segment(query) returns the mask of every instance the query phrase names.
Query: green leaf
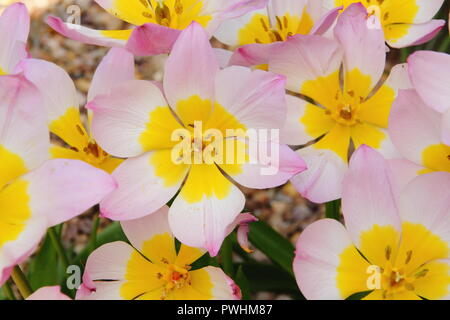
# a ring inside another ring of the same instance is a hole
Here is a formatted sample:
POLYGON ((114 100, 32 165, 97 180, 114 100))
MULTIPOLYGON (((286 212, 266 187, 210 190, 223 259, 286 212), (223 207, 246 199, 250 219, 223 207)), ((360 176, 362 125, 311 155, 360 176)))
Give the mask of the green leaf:
POLYGON ((220 250, 220 260, 222 267, 223 271, 229 276, 233 278, 234 276, 233 254, 233 247, 232 237, 234 234, 232 233, 224 240, 220 250))
POLYGON ((49 236, 47 235, 42 245, 34 259, 29 263, 28 273, 27 277, 31 286, 34 291, 44 286, 50 286, 59 285, 63 279, 65 275, 63 268, 59 262, 59 258, 57 253, 53 246, 49 236))
POLYGON ((291 275, 293 276, 292 264, 294 259, 294 247, 291 242, 282 236, 264 222, 259 221, 250 224, 249 238, 252 244, 266 255, 270 259, 291 275))
POLYGON ((0 290, 0 301, 3 300, 16 300, 16 299, 10 285, 10 281, 6 281, 0 290))
POLYGON ((345 299, 348 300, 361 300, 373 291, 371 290, 368 291, 360 292, 353 294, 347 298, 345 299))
POLYGON ((332 201, 325 204, 326 210, 326 217, 332 219, 338 220, 339 222, 340 218, 341 214, 340 215, 341 200, 334 200, 336 201, 332 201))
POLYGON ((250 284, 251 293, 264 292, 272 292, 289 294, 296 299, 304 299, 297 286, 295 278, 284 270, 277 266, 265 263, 245 263, 240 265, 250 284))
POLYGON ((243 266, 239 266, 236 274, 235 281, 241 290, 243 300, 250 300, 251 296, 250 297, 251 292, 250 285, 249 281, 243 270, 243 266))

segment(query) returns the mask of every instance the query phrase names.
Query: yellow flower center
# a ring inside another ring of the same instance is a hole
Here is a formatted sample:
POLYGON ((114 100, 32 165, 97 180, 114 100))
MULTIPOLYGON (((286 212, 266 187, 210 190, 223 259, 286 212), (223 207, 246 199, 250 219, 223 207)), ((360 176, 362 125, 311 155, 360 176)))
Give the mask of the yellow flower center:
POLYGON ((83 149, 84 150, 74 150, 80 153, 82 158, 87 162, 92 165, 99 167, 106 159, 110 157, 109 154, 104 151, 95 141, 91 140, 87 144, 83 149))
POLYGON ((205 27, 211 19, 211 17, 202 14, 203 4, 203 0, 141 0, 140 3, 145 6, 145 10, 142 13, 143 19, 163 26, 179 29, 185 29, 192 21, 196 21, 205 27))
POLYGON ((162 273, 157 273, 156 277, 159 280, 163 280, 164 284, 161 298, 163 300, 174 290, 183 288, 186 284, 190 285, 191 284, 189 271, 191 267, 187 265, 183 267, 178 266, 174 264, 170 264, 167 260, 163 259, 163 263, 167 265, 166 272, 162 273))
POLYGON ((407 273, 407 266, 413 258, 413 250, 406 251, 406 257, 404 261, 397 261, 393 263, 390 261, 392 250, 390 246, 386 246, 385 251, 386 259, 387 261, 384 268, 381 269, 381 287, 383 299, 391 299, 395 296, 407 291, 415 292, 415 281, 426 276, 429 270, 425 267, 421 267, 411 272, 407 273))
POLYGON ((360 104, 363 102, 364 98, 362 97, 356 97, 354 91, 350 91, 343 93, 339 89, 335 97, 335 108, 327 108, 326 113, 332 117, 337 123, 348 126, 353 126, 361 122, 358 116, 358 112, 360 108, 360 104))
POLYGON ((308 34, 313 27, 314 23, 310 15, 305 10, 302 16, 291 16, 289 13, 283 16, 275 16, 274 20, 270 21, 268 15, 257 14, 252 18, 250 22, 239 31, 239 44, 244 45, 254 43, 261 43, 266 44, 281 41, 285 41, 289 37, 298 34, 308 34))

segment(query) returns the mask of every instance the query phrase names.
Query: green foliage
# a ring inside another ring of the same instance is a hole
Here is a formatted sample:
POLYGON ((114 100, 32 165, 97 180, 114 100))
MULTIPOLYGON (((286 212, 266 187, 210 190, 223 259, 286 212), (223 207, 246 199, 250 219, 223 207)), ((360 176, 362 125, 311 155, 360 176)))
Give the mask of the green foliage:
POLYGON ((291 242, 282 236, 267 224, 261 221, 250 223, 249 239, 254 246, 261 251, 272 261, 279 266, 290 275, 293 276, 292 264, 294 257, 294 247, 291 242))

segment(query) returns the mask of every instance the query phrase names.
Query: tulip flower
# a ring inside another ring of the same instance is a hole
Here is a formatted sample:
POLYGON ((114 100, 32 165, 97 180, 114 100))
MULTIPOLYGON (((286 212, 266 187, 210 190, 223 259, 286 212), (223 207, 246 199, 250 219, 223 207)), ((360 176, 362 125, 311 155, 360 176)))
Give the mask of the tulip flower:
POLYGON ((82 288, 87 287, 92 289, 91 295, 82 294, 80 299, 87 300, 233 300, 241 298, 240 290, 228 276, 219 268, 209 266, 195 270, 190 266, 206 252, 202 249, 194 248, 182 244, 177 252, 175 245, 175 240, 168 222, 168 207, 164 206, 156 212, 150 215, 139 219, 121 222, 122 227, 131 244, 119 241, 106 244, 95 250, 88 258, 83 278, 84 282, 82 288))
POLYGON ((28 53, 26 48, 26 44, 30 27, 30 18, 26 6, 21 3, 15 3, 6 8, 0 17, 0 41, 1 45, 0 50, 0 75, 11 74, 16 73, 16 68, 20 61, 28 57, 28 53))
MULTIPOLYGON (((34 59, 26 59, 21 62, 20 66, 26 78, 30 80, 40 91, 44 98, 45 108, 47 112, 50 131, 63 140, 70 148, 62 147, 58 145, 52 145, 50 150, 53 158, 78 159, 111 173, 123 160, 112 157, 101 148, 91 136, 90 121, 88 121, 88 128, 84 127, 80 112, 77 92, 73 82, 66 71, 54 64, 46 61, 34 59)), ((112 87, 119 83, 134 79, 134 56, 124 49, 114 47, 104 58, 95 72, 88 95, 88 101, 93 100, 96 96, 109 93, 112 87)))
POLYGON ((298 35, 286 41, 270 59, 269 67, 271 71, 287 76, 287 89, 296 93, 300 93, 303 97, 287 96, 288 120, 281 134, 281 141, 290 145, 306 146, 297 151, 304 158, 309 169, 290 180, 303 196, 314 202, 327 202, 341 197, 343 176, 347 169, 351 140, 356 149, 363 143, 381 151, 387 156, 393 157, 398 155, 386 132, 390 110, 398 89, 410 82, 404 65, 395 66, 385 82, 380 81, 384 71, 386 55, 383 32, 378 26, 376 17, 367 18, 367 10, 360 4, 355 4, 348 7, 339 17, 334 32, 335 40, 313 35, 298 35), (340 73, 341 66, 343 71, 342 85, 340 73))
POLYGON ((270 0, 266 7, 248 13, 241 17, 225 21, 215 33, 215 37, 222 42, 230 46, 240 46, 231 58, 230 64, 247 66, 267 64, 271 52, 276 52, 277 45, 286 40, 290 37, 299 34, 325 34, 334 22, 339 12, 342 7, 338 7, 325 11, 321 5, 321 1, 311 0, 270 0))
POLYGON ((106 173, 80 161, 61 159, 46 161, 49 156, 49 138, 42 98, 38 90, 21 75, 0 76, 0 284, 4 283, 9 277, 13 267, 27 259, 34 251, 48 228, 61 223, 85 211, 96 204, 116 187, 114 180, 106 173))
POLYGON ((283 184, 293 175, 305 169, 304 162, 288 147, 266 139, 264 143, 270 150, 279 150, 279 160, 278 168, 271 174, 265 174, 264 169, 274 168, 275 162, 265 161, 247 147, 245 135, 251 129, 279 129, 285 120, 285 106, 284 77, 259 70, 253 71, 243 67, 232 67, 220 70, 213 50, 206 33, 198 23, 193 23, 179 37, 166 64, 164 82, 161 86, 142 80, 133 80, 114 87, 112 94, 99 96, 86 106, 93 111, 92 133, 103 149, 114 156, 128 158, 113 173, 120 187, 104 200, 100 205, 102 215, 117 221, 136 219, 158 210, 177 194, 169 212, 169 219, 172 231, 181 242, 194 247, 206 247, 212 255, 216 255, 228 229, 244 207, 245 197, 230 179, 250 188, 267 188, 283 184), (241 162, 235 161, 232 154, 230 161, 224 161, 226 150, 220 151, 220 147, 229 142, 237 153, 245 154, 241 162), (179 148, 179 132, 185 132, 188 148, 186 152, 179 148), (212 143, 211 131, 223 135, 212 143), (208 151, 215 150, 209 159, 201 158, 208 151), (228 130, 238 130, 229 134, 228 130), (238 134, 240 128, 244 134, 238 134))
POLYGON ((324 0, 323 5, 329 9, 340 6, 348 6, 354 3, 362 3, 367 9, 369 15, 377 17, 380 21, 383 28, 386 41, 388 45, 394 48, 400 48, 422 44, 430 40, 442 29, 445 24, 445 20, 441 20, 433 19, 443 4, 444 0, 430 0, 424 1, 408 0, 404 1, 392 0, 373 1, 369 0, 324 0))
POLYGON ((150 0, 146 1, 138 0, 95 0, 99 5, 112 15, 135 26, 131 29, 121 30, 94 30, 76 24, 65 23, 60 19, 52 16, 48 17, 47 22, 54 30, 67 37, 84 43, 105 46, 125 47, 136 55, 155 55, 169 52, 181 31, 195 21, 207 29, 209 36, 213 35, 218 26, 225 20, 238 17, 250 11, 263 7, 269 0, 150 0))
POLYGON ((394 196, 396 187, 394 182, 393 173, 387 161, 376 151, 363 145, 352 157, 349 170, 345 178, 342 205, 345 222, 345 227, 335 220, 325 219, 313 223, 304 230, 298 239, 293 267, 299 287, 307 299, 345 299, 357 293, 368 293, 364 299, 393 300, 448 299, 450 295, 450 189, 441 186, 450 184, 450 172, 436 172, 419 176, 410 182, 400 193, 398 198, 394 196))
POLYGON ((426 51, 417 51, 408 58, 408 68, 410 75, 411 81, 415 89, 427 106, 442 114, 442 123, 441 127, 442 133, 442 140, 448 145, 450 145, 450 59, 450 55, 445 53, 426 51))

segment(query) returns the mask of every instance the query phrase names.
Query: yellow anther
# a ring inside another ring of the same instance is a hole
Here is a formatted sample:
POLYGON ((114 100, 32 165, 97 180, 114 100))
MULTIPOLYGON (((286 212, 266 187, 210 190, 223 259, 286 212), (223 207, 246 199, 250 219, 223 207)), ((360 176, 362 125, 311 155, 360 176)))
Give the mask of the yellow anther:
POLYGON ((377 5, 372 5, 367 8, 368 15, 369 17, 373 15, 377 16, 379 19, 381 16, 381 10, 379 6, 377 5))
POLYGON ((181 0, 176 0, 175 2, 174 9, 177 15, 181 15, 183 12, 183 6, 181 2, 181 0))
POLYGON ((170 26, 171 18, 170 10, 165 4, 161 3, 159 3, 155 10, 156 20, 158 24, 165 26, 170 26))
POLYGON ((162 291, 161 299, 165 299, 170 292, 174 290, 179 289, 184 287, 186 283, 190 285, 190 279, 189 274, 190 266, 181 267, 173 264, 166 265, 166 272, 162 273, 157 273, 156 275, 158 279, 165 282, 164 287, 162 291))
POLYGON ((385 254, 386 260, 390 260, 391 255, 392 251, 391 247, 389 246, 388 245, 385 249, 385 254))
POLYGON ((410 262, 412 255, 412 250, 408 250, 410 251, 407 251, 406 255, 407 253, 407 256, 405 262, 405 264, 408 264, 410 262))
POLYGON ((351 120, 352 118, 352 110, 350 106, 349 105, 345 105, 340 111, 340 117, 346 120, 351 120))

